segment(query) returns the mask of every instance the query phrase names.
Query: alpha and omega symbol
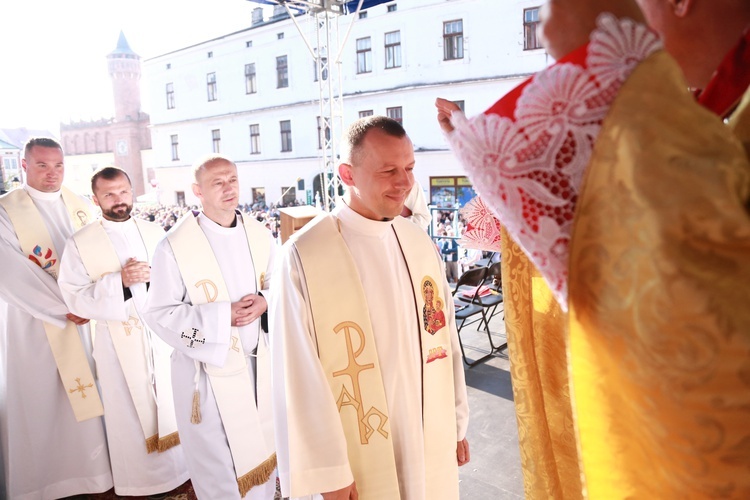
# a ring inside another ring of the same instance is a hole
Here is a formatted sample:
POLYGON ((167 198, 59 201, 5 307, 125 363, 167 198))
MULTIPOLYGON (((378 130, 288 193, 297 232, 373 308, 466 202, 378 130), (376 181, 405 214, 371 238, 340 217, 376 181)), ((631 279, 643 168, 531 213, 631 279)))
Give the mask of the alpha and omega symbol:
POLYGON ((143 327, 140 322, 139 318, 132 316, 130 316, 128 320, 122 322, 124 328, 126 333, 126 336, 130 336, 134 328, 135 329, 141 332, 143 331, 143 327))
POLYGON ((199 336, 200 332, 197 328, 191 328, 191 332, 189 335, 184 332, 181 333, 181 338, 185 344, 188 348, 195 348, 195 344, 205 344, 205 338, 199 336))
POLYGON ((231 338, 232 342, 232 346, 231 349, 237 352, 240 352, 240 349, 238 345, 237 345, 239 341, 239 337, 233 336, 231 338))
POLYGON ((361 444, 368 444, 369 439, 376 430, 384 437, 388 438, 388 433, 385 427, 388 417, 382 412, 373 406, 365 413, 359 380, 359 375, 363 370, 374 369, 374 363, 362 364, 357 363, 357 359, 365 349, 365 336, 363 331, 356 323, 347 321, 340 323, 334 327, 334 334, 344 331, 348 358, 348 366, 344 369, 332 373, 334 377, 346 375, 350 378, 354 394, 353 395, 347 390, 346 385, 342 385, 341 391, 336 404, 340 413, 343 406, 350 406, 354 408, 357 414, 358 424, 361 444), (359 346, 355 351, 353 347, 352 336, 352 329, 356 333, 359 339, 359 346), (370 425, 370 419, 373 415, 378 418, 377 430, 370 425))
POLYGON ((90 383, 86 385, 81 384, 81 380, 78 376, 75 380, 78 386, 72 389, 69 389, 69 393, 71 393, 72 394, 76 392, 80 392, 83 400, 87 397, 85 390, 89 388, 93 388, 93 383, 90 383))
POLYGON ((206 297, 208 303, 214 302, 218 296, 218 288, 215 283, 208 279, 204 279, 197 282, 195 285, 196 288, 202 287, 206 297))

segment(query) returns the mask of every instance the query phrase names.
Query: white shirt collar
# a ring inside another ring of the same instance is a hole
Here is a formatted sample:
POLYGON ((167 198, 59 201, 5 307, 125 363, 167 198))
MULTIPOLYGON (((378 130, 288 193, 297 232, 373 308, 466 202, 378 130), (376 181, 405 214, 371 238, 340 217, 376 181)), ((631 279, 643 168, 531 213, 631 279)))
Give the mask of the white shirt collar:
POLYGON ((203 228, 214 233, 222 235, 229 235, 234 234, 237 230, 242 224, 242 220, 238 214, 237 224, 233 227, 225 227, 218 224, 212 220, 201 211, 198 216, 199 221, 199 225, 203 228))
POLYGON ((134 220, 132 216, 128 220, 124 221, 114 221, 108 220, 102 217, 101 221, 102 225, 105 229, 112 229, 118 231, 123 231, 129 227, 129 226, 134 224, 134 220))
POLYGON ((32 198, 36 200, 49 201, 54 201, 60 198, 63 192, 60 190, 51 193, 39 191, 33 188, 27 184, 24 184, 23 187, 32 198))
POLYGON ((335 208, 331 214, 340 220, 343 225, 355 232, 368 236, 376 237, 380 238, 391 230, 392 221, 378 221, 366 218, 358 213, 346 204, 343 200, 339 200, 335 208))

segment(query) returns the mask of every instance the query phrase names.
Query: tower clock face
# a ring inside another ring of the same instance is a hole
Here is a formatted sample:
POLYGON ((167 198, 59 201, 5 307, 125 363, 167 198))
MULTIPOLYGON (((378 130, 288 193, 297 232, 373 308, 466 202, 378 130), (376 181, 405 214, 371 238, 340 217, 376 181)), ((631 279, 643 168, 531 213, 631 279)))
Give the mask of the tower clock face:
POLYGON ((116 150, 118 155, 123 156, 127 156, 128 152, 128 148, 127 141, 123 140, 118 140, 116 146, 116 150))

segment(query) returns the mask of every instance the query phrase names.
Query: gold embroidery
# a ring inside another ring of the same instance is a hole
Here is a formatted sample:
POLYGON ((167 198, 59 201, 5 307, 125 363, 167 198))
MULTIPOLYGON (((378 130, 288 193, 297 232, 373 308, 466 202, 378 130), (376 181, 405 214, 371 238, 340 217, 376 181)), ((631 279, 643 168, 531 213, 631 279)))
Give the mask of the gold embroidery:
POLYGON ((198 281, 195 285, 196 289, 197 288, 202 286, 208 303, 212 303, 217 299, 218 295, 218 289, 214 282, 205 278, 204 280, 198 281))
POLYGON ((128 320, 122 322, 124 328, 127 336, 131 335, 133 328, 142 332, 143 328, 138 317, 130 316, 128 320))
POLYGON ((262 272, 260 275, 260 289, 259 291, 264 289, 265 287, 265 272, 262 272))
POLYGON ((348 359, 348 366, 344 369, 332 373, 334 377, 346 375, 351 379, 354 395, 350 394, 345 385, 342 385, 341 392, 337 401, 337 405, 339 412, 343 406, 353 406, 357 413, 361 444, 368 444, 369 438, 375 431, 368 421, 371 416, 375 415, 379 417, 378 432, 387 438, 389 434, 383 429, 388 417, 374 406, 370 408, 367 413, 364 412, 359 377, 360 372, 369 369, 374 369, 374 364, 370 363, 362 365, 358 364, 356 360, 361 354, 365 347, 365 336, 363 331, 356 323, 348 321, 338 324, 334 329, 334 333, 338 333, 343 330, 345 334, 348 359), (354 352, 351 333, 352 329, 356 331, 360 341, 358 349, 354 352))
POLYGON ((69 393, 71 393, 80 392, 83 399, 84 399, 88 396, 84 393, 87 388, 92 388, 94 383, 90 383, 86 385, 83 385, 80 380, 80 376, 74 379, 78 385, 73 389, 69 389, 69 393))
POLYGON ((231 336, 232 344, 232 345, 231 349, 237 352, 240 352, 240 350, 238 346, 237 346, 239 339, 239 337, 233 336, 232 338, 231 336))

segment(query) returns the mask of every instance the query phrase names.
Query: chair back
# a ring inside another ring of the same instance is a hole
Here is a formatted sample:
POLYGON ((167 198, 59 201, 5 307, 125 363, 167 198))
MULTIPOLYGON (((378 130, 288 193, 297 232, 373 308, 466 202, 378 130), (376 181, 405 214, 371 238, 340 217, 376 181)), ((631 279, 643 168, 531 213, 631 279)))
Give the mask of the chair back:
POLYGON ((452 294, 454 297, 461 286, 468 286, 476 288, 473 299, 479 291, 479 288, 483 283, 488 271, 489 270, 485 267, 467 270, 458 280, 452 294))

